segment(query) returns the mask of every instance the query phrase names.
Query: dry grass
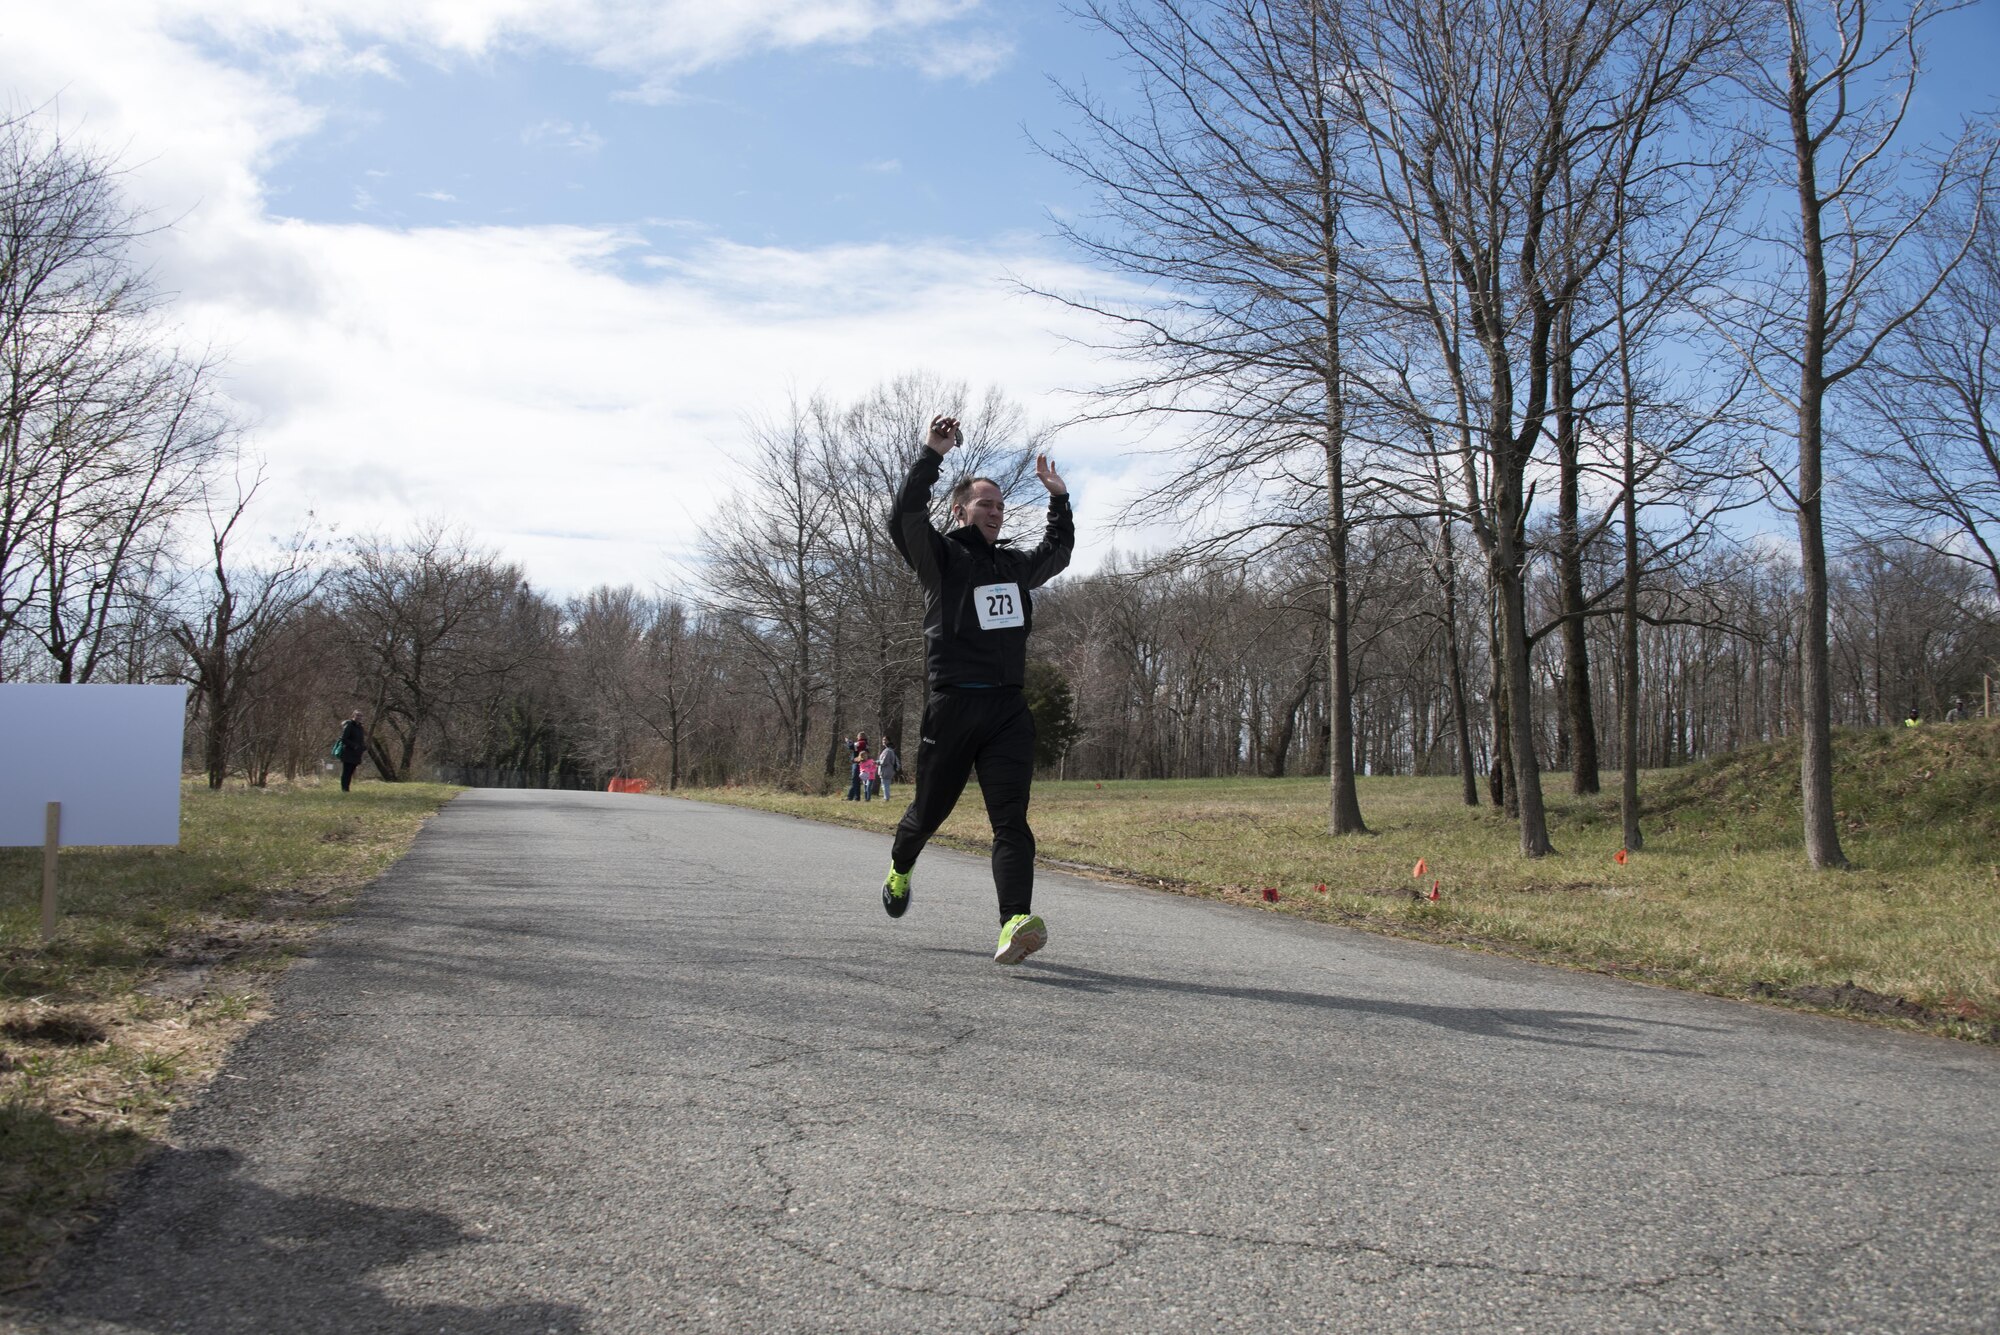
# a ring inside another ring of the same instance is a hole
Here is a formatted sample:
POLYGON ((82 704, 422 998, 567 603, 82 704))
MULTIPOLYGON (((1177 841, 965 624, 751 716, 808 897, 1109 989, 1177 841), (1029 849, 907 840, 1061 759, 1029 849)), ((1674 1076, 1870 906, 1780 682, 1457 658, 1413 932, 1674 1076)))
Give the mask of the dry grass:
POLYGON ((59 1243, 89 1217, 117 1174, 163 1138, 168 1115, 210 1079, 233 1041, 264 1013, 270 981, 336 910, 406 850, 422 822, 457 790, 440 786, 362 784, 346 796, 331 785, 183 789, 182 842, 177 848, 75 849, 61 853, 62 926, 46 948, 39 940, 40 851, 0 849, 0 1293, 27 1284, 59 1243))
MULTIPOLYGON (((1517 827, 1488 808, 1464 808, 1456 779, 1363 779, 1360 800, 1372 833, 1338 840, 1325 834, 1326 794, 1323 780, 1234 780, 1036 784, 1034 821, 1043 860, 1272 910, 1713 992, 1867 1016, 1961 1037, 2000 1042, 2000 723, 1841 733, 1836 786, 1850 871, 1818 874, 1803 863, 1794 748, 1759 747, 1709 764, 1646 776, 1646 849, 1617 864, 1622 831, 1615 799, 1566 797, 1567 775, 1547 776, 1555 857, 1529 861, 1517 854, 1517 827), (1277 904, 1263 902, 1264 886, 1280 890, 1277 904), (1436 881, 1441 898, 1418 900, 1436 881)), ((730 788, 691 795, 888 832, 903 807, 730 788)), ((976 794, 970 793, 941 836, 958 847, 984 850, 990 839, 976 794)))

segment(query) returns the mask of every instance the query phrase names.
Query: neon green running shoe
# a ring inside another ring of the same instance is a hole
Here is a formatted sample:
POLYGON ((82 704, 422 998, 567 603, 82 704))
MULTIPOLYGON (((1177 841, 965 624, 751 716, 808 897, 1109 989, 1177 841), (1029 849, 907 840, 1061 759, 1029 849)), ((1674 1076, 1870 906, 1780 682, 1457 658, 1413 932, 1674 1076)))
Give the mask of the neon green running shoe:
POLYGON ((900 918, 906 911, 910 902, 911 888, 910 873, 898 872, 891 866, 882 890, 882 903, 885 911, 891 918, 900 918))
POLYGON ((1001 929, 994 959, 997 964, 1008 965, 1018 964, 1047 944, 1048 931, 1042 919, 1036 915, 1014 915, 1001 929))

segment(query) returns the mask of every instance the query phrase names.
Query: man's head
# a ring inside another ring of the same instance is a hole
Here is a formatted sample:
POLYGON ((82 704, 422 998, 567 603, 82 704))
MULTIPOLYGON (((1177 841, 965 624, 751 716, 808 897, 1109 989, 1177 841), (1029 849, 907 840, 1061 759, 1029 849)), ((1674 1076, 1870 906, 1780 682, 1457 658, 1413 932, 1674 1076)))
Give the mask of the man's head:
POLYGON ((357 709, 351 715, 352 721, 359 723, 363 720, 363 712, 357 709))
POLYGON ((971 525, 990 543, 997 542, 1004 517, 1004 501, 1000 487, 992 479, 984 477, 968 477, 955 484, 949 495, 951 519, 957 524, 971 525))

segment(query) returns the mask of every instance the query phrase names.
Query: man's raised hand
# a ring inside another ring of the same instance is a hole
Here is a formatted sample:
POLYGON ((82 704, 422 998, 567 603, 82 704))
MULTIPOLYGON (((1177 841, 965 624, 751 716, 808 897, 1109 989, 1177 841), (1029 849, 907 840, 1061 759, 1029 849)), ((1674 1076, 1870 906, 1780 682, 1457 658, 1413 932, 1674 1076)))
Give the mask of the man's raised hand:
POLYGON ((925 443, 927 447, 942 456, 955 446, 962 444, 963 438, 957 418, 940 415, 933 418, 925 443))
POLYGON ((1043 452, 1036 455, 1036 475, 1051 495, 1065 495, 1067 490, 1066 485, 1047 454, 1043 452))

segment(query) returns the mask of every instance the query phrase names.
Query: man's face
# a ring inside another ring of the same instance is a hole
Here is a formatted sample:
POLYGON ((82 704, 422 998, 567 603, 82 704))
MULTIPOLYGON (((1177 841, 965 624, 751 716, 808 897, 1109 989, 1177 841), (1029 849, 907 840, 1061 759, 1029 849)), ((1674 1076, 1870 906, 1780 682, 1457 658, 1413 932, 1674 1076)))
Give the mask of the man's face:
POLYGON ((978 529, 989 543, 997 542, 1004 515, 1004 503, 1000 490, 995 484, 983 480, 975 483, 961 508, 966 522, 978 529))

